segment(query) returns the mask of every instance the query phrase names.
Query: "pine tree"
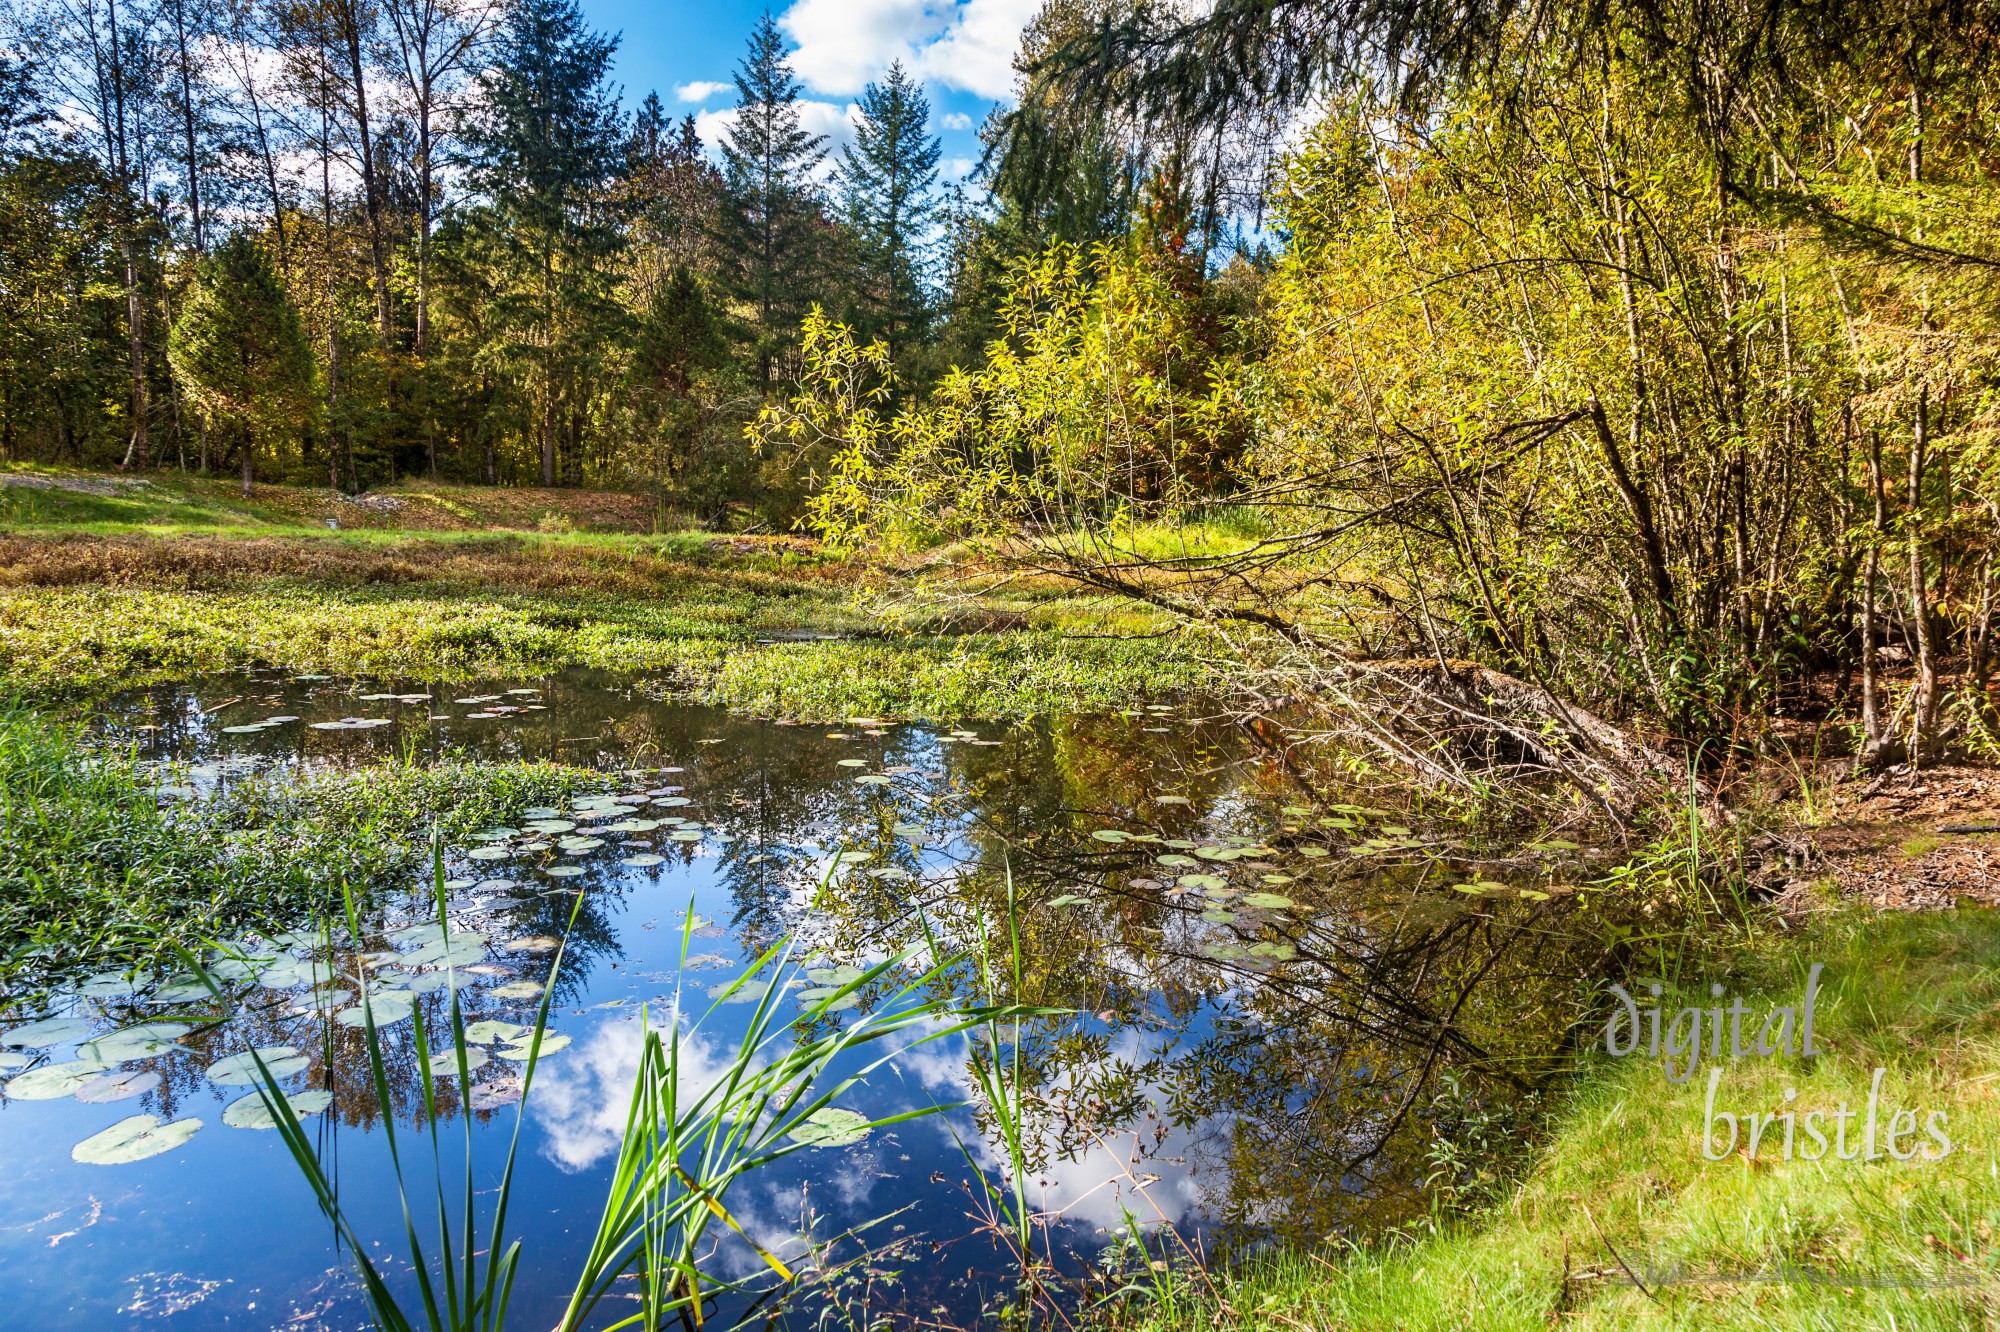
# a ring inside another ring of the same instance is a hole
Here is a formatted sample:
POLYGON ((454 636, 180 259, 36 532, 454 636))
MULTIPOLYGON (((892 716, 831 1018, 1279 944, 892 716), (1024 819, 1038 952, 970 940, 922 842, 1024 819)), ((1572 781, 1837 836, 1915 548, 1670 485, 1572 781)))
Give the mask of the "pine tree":
POLYGON ((480 80, 482 112, 466 132, 473 182, 491 203, 487 217, 497 261, 495 325, 502 331, 496 358, 516 371, 529 400, 544 486, 557 483, 559 443, 566 442, 575 465, 603 332, 618 319, 613 265, 622 241, 605 190, 619 168, 625 127, 606 74, 618 40, 590 30, 574 0, 518 0, 503 22, 493 64, 480 80))
POLYGON ((865 333, 882 336, 897 353, 927 326, 929 256, 939 218, 937 187, 941 141, 929 131, 930 107, 919 83, 896 61, 883 83, 870 83, 864 92, 855 143, 843 150, 838 187, 856 251, 857 297, 865 333))
POLYGON ((722 143, 727 191, 721 238, 723 254, 729 258, 731 294, 751 309, 750 345, 760 389, 770 391, 779 353, 791 345, 818 276, 822 211, 811 173, 824 157, 824 137, 803 130, 797 105, 800 86, 787 63, 778 26, 767 11, 753 31, 748 50, 734 78, 740 95, 736 118, 722 143))
POLYGON ((208 417, 213 429, 236 435, 245 494, 250 493, 256 449, 295 429, 311 398, 311 359, 298 315, 267 256, 246 234, 237 231, 196 265, 193 283, 168 334, 168 361, 187 398, 208 417))

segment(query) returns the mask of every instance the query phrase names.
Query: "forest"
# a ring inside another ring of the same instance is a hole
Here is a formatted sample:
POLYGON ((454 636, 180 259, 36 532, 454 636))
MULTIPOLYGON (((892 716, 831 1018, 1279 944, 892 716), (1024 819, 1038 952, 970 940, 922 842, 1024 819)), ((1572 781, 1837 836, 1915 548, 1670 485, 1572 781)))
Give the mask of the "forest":
POLYGON ((889 346, 913 383, 933 377, 958 345, 976 348, 992 324, 970 298, 1015 256, 1058 237, 1094 241, 1122 222, 1112 211, 1084 226, 990 216, 940 185, 938 144, 923 86, 896 65, 860 99, 856 139, 836 153, 799 126, 799 89, 770 16, 748 35, 736 76, 737 116, 713 153, 651 93, 627 115, 607 74, 618 38, 591 29, 575 4, 372 3, 268 4, 183 0, 153 7, 92 3, 17 11, 0 68, 0 289, 7 303, 0 380, 0 455, 13 460, 217 473, 358 491, 400 479, 646 488, 695 520, 788 526, 804 484, 785 459, 758 455, 742 427, 795 374, 799 321, 816 306, 889 346))

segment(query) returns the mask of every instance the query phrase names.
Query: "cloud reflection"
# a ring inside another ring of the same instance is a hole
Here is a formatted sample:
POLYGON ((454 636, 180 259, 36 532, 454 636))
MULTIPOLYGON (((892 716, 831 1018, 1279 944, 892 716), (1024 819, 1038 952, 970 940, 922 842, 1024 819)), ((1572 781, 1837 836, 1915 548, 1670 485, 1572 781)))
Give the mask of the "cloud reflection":
MULTIPOLYGON (((573 1046, 567 1058, 541 1065, 530 1100, 531 1114, 547 1135, 541 1152, 569 1174, 583 1171, 617 1151, 627 1122, 646 1029, 637 1014, 602 1024, 582 1046, 573 1046)), ((677 1097, 683 1105, 717 1083, 730 1066, 734 1054, 718 1040, 682 1029, 679 1040, 677 1097)), ((670 1013, 655 1016, 653 1030, 664 1030, 663 1022, 675 1019, 670 1013)))

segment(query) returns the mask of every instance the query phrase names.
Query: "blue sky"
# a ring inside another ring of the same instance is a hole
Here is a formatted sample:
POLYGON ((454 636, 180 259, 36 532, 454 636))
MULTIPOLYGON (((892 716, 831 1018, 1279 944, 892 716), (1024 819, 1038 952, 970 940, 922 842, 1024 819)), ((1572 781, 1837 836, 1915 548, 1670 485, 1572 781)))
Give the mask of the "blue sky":
POLYGON ((755 21, 768 7, 793 47, 791 63, 805 87, 802 119, 811 131, 827 134, 833 153, 847 139, 848 116, 863 87, 899 58, 924 80, 934 108, 933 128, 942 137, 945 178, 961 178, 979 156, 976 127, 993 105, 1007 99, 1012 83, 1011 61, 1022 29, 1040 8, 1040 0, 789 0, 775 4, 737 0, 580 0, 586 16, 598 28, 623 34, 615 71, 630 106, 656 90, 671 115, 695 114, 705 142, 713 145, 736 98, 731 78, 755 21))

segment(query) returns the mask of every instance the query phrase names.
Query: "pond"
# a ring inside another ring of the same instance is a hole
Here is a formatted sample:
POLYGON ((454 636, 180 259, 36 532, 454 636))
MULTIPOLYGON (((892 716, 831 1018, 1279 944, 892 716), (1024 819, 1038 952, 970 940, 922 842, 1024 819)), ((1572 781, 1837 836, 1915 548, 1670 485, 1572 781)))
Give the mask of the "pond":
MULTIPOLYGON (((1063 1012, 1030 1020, 1019 1041, 1028 1194, 1055 1288, 1113 1268, 1380 1232, 1478 1171, 1464 1163, 1516 1129, 1565 1040, 1600 956, 1571 920, 1572 846, 1507 847, 1506 870, 1385 810, 1311 799, 1284 754, 1190 700, 1106 716, 932 725, 859 718, 834 726, 761 721, 666 701, 641 681, 584 673, 455 686, 249 674, 131 693, 104 707, 96 727, 157 764, 161 801, 202 801, 233 784, 390 760, 558 758, 605 774, 597 795, 531 809, 445 850, 451 941, 440 940, 428 875, 368 895, 361 938, 309 920, 243 939, 216 963, 235 1003, 228 1013, 185 977, 98 975, 52 995, 14 996, 0 1025, 0 1250, 13 1326, 344 1329, 368 1325, 351 1267, 277 1133, 259 1130, 242 1051, 283 1047, 276 1066, 373 1253, 398 1282, 403 1225, 384 1123, 421 1159, 419 1199, 433 1196, 410 1021, 385 1024, 387 1107, 372 1080, 353 996, 365 975, 385 1023, 411 1010, 444 1024, 451 986, 485 1041, 469 1095, 441 1082, 445 1188, 457 1188, 459 1115, 471 1115, 474 1189, 489 1203, 519 1120, 510 1230, 524 1248, 513 1324, 553 1325, 598 1218, 627 1115, 644 1030, 678 1029, 688 1078, 724 1066, 758 1008, 756 984, 727 988, 786 938, 803 966, 772 1001, 813 1035, 839 1029, 888 999, 886 982, 816 1007, 856 973, 904 951, 985 954, 1008 999, 1063 1012), (564 937, 545 1046, 523 1103, 518 1026, 531 1021, 564 937), (81 1162, 137 1114, 163 1124, 122 1165, 81 1162)), ((738 1182, 726 1206, 756 1244, 808 1274, 842 1268, 777 1311, 802 1327, 829 1298, 899 1320, 967 1324, 1013 1297, 1016 1264, 985 1208, 1006 1159, 957 1037, 905 1047, 837 1100, 868 1120, 945 1104, 945 1113, 827 1139, 738 1182)), ((769 1271, 748 1242, 718 1226, 712 1270, 751 1282, 769 1271)), ((940 980, 980 1002, 982 966, 966 963, 940 980)), ((740 1317, 751 1297, 727 1296, 714 1312, 740 1317)))

